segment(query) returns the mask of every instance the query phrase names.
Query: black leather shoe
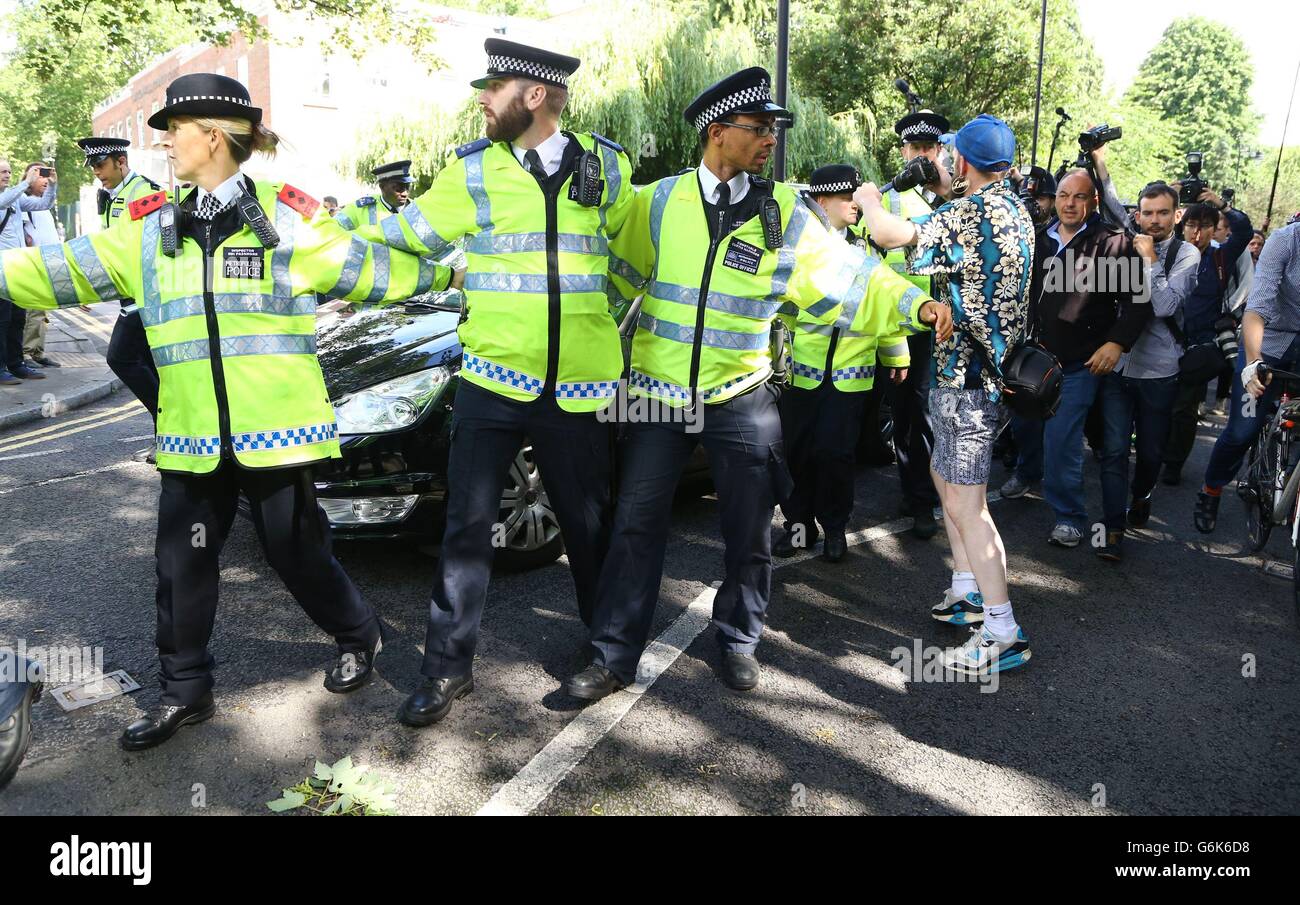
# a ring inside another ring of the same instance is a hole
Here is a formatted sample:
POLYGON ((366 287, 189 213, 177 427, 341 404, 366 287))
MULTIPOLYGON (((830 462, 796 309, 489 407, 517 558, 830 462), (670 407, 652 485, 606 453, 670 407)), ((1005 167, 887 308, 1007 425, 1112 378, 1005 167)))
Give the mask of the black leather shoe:
POLYGON ((371 651, 348 652, 341 654, 335 666, 325 677, 324 686, 329 692, 341 694, 354 691, 369 681, 373 674, 374 662, 375 658, 382 648, 382 641, 378 641, 371 651))
POLYGON ((1194 511, 1194 523, 1197 530, 1202 533, 1208 534, 1214 531, 1217 521, 1217 514, 1220 502, 1220 496, 1210 495, 1203 490, 1198 492, 1196 505, 1194 511))
POLYGON ((459 677, 431 679, 426 678, 419 688, 407 698, 399 710, 398 719, 407 726, 420 727, 428 726, 440 721, 448 715, 455 701, 471 692, 474 688, 472 672, 459 677))
POLYGON ((825 537, 822 555, 822 559, 829 562, 840 562, 844 557, 847 551, 847 540, 843 530, 837 531, 828 531, 825 537))
POLYGON ((189 707, 162 705, 156 713, 137 720, 127 727, 120 738, 121 747, 129 751, 143 750, 159 745, 171 738, 181 727, 203 722, 215 714, 215 702, 210 694, 189 707))
POLYGON ((913 520, 911 533, 916 539, 928 540, 934 537, 938 530, 938 526, 931 507, 927 506, 914 507, 911 513, 913 520))
POLYGON ((802 546, 794 543, 795 533, 791 528, 787 527, 784 534, 773 547, 773 555, 782 558, 790 558, 814 546, 819 538, 819 534, 815 528, 811 533, 804 531, 802 546))
POLYGON ((29 367, 24 364, 10 368, 10 373, 14 376, 24 380, 33 380, 46 379, 46 376, 40 370, 29 367))
POLYGON ((1127 513, 1127 526, 1134 528, 1142 528, 1146 526, 1149 520, 1151 509, 1151 501, 1150 496, 1140 500, 1134 499, 1127 513))
POLYGON ((32 360, 42 367, 45 368, 60 368, 62 365, 46 356, 39 357, 33 356, 32 360))
POLYGON ((41 696, 42 682, 23 683, 20 697, 15 701, 11 698, 0 701, 4 708, 0 713, 8 712, 7 716, 0 720, 0 789, 4 788, 13 778, 29 747, 31 735, 31 707, 41 696))
POLYGON ((725 651, 722 655, 720 676, 725 683, 733 689, 743 691, 751 690, 758 684, 761 672, 759 664, 753 655, 725 651))
POLYGON ((1122 544, 1124 535, 1124 531, 1114 531, 1108 530, 1105 534, 1105 545, 1097 549, 1096 554, 1101 559, 1117 563, 1122 561, 1122 544))
POLYGON ((1162 483, 1168 486, 1178 486, 1181 482, 1181 469, 1166 465, 1163 469, 1161 479, 1162 483))
POLYGON ((609 670, 600 666, 594 665, 567 680, 564 685, 564 692, 572 697, 588 701, 596 701, 626 687, 628 683, 624 682, 609 670))

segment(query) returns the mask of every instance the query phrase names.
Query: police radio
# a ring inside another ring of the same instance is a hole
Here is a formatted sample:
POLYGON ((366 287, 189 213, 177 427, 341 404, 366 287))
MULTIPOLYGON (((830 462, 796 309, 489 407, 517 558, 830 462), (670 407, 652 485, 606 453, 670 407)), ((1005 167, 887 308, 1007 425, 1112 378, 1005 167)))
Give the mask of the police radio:
POLYGON ((765 244, 768 250, 775 250, 781 248, 783 244, 783 231, 781 221, 781 213, 779 203, 769 194, 760 201, 759 211, 764 233, 765 244))
POLYGON ((278 233, 270 222, 257 199, 247 193, 243 193, 236 199, 236 205, 241 219, 253 232, 263 247, 270 249, 277 247, 280 241, 278 233))
POLYGON ((179 236, 177 206, 170 202, 163 205, 159 210, 159 222, 162 253, 171 259, 181 252, 182 245, 179 236))
POLYGON ((591 151, 584 151, 578 159, 570 189, 570 199, 585 207, 594 207, 599 205, 604 186, 601 176, 601 166, 599 157, 591 151))

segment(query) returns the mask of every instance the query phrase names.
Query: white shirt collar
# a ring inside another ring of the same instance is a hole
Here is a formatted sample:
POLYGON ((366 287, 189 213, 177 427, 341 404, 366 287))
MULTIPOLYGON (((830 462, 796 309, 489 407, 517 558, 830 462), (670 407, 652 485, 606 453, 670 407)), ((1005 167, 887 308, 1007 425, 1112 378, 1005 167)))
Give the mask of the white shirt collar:
POLYGON ((125 188, 136 175, 133 170, 128 170, 128 172, 121 182, 114 188, 109 191, 110 198, 116 198, 119 193, 125 189, 125 188))
MULTIPOLYGON (((704 201, 711 204, 717 204, 717 190, 722 181, 702 162, 698 169, 700 184, 704 194, 704 201)), ((742 171, 727 182, 730 192, 730 204, 735 204, 744 198, 749 189, 749 179, 748 174, 742 171)))
MULTIPOLYGON (((562 131, 558 130, 542 142, 535 148, 540 158, 547 175, 552 176, 558 171, 569 141, 562 131)), ((527 148, 512 144, 512 149, 518 161, 523 165, 527 148)))
MULTIPOLYGON (((243 175, 238 171, 219 185, 211 192, 223 208, 231 205, 242 193, 242 183, 243 175)), ((196 198, 196 207, 202 203, 204 197, 209 193, 199 186, 196 198)))

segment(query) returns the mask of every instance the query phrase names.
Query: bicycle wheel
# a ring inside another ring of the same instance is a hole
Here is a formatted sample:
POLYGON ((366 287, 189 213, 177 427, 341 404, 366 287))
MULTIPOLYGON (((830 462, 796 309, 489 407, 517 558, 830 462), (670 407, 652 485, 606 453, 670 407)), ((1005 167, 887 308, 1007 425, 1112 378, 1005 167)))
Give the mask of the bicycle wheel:
POLYGON ((1266 432, 1266 436, 1262 437, 1252 446, 1246 482, 1241 495, 1246 505, 1246 519, 1248 548, 1250 552, 1258 552, 1266 546, 1271 533, 1272 523, 1271 519, 1274 496, 1275 466, 1277 451, 1271 432, 1266 432))

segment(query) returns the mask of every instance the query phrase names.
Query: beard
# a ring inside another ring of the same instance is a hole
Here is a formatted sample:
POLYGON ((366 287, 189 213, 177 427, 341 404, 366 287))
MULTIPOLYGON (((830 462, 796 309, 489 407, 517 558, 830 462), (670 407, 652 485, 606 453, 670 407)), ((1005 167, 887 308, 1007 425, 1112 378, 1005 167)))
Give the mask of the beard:
POLYGON ((533 125, 534 114, 522 101, 522 92, 518 92, 513 98, 505 110, 497 114, 494 119, 486 120, 486 136, 493 141, 512 142, 533 125))

